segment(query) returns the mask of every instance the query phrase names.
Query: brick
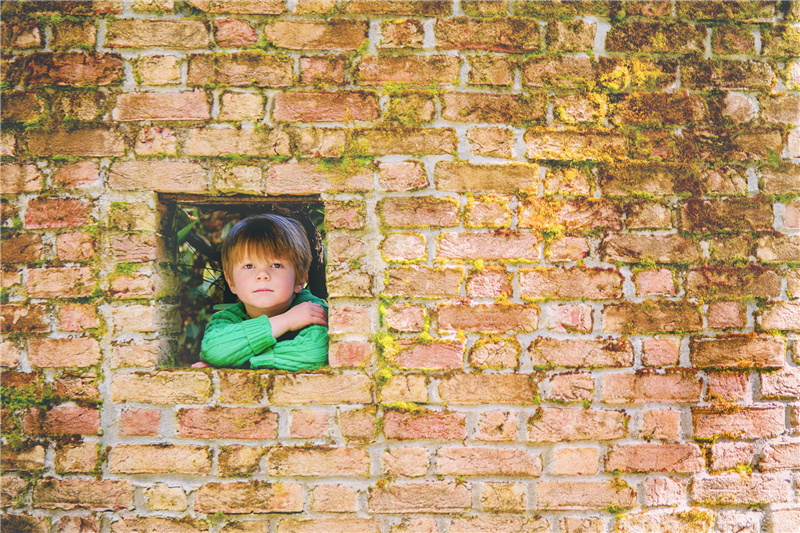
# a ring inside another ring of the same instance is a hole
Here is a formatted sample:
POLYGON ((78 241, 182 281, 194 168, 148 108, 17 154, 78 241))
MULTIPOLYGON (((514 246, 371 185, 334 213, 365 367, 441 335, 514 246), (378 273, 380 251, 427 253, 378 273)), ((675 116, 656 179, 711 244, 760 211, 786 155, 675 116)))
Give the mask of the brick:
POLYGON ((224 477, 247 477, 258 471, 263 452, 262 447, 256 447, 236 445, 221 447, 218 455, 218 459, 220 475, 224 477))
POLYGON ((433 55, 429 56, 367 56, 356 66, 353 77, 357 85, 384 85, 390 83, 398 83, 421 86, 437 85, 453 85, 458 84, 461 60, 456 56, 448 55, 433 55))
POLYGON ((29 87, 52 86, 69 86, 76 87, 117 85, 122 82, 124 76, 123 61, 118 55, 92 52, 37 52, 30 55, 18 58, 11 66, 13 76, 19 75, 21 84, 29 87))
POLYGON ((605 199, 568 199, 546 198, 529 198, 522 201, 520 206, 519 227, 544 230, 556 228, 580 231, 594 231, 603 229, 618 230, 622 227, 621 223, 622 215, 619 206, 605 199))
POLYGON ((392 234, 387 236, 381 244, 381 253, 385 261, 389 262, 394 261, 406 261, 423 260, 427 258, 427 247, 424 235, 414 234, 402 233, 404 234, 392 234))
POLYGON ((778 470, 787 470, 797 468, 800 463, 800 449, 796 443, 777 443, 775 444, 769 444, 763 449, 761 459, 759 463, 759 470, 765 471, 778 470))
POLYGON ((117 130, 95 129, 81 129, 70 132, 56 132, 52 133, 34 132, 29 133, 27 141, 28 149, 32 154, 43 157, 50 157, 58 155, 72 157, 119 157, 125 155, 125 147, 122 135, 117 130))
POLYGON ((624 21, 613 26, 606 36, 606 50, 614 52, 655 53, 668 53, 687 54, 704 51, 704 41, 708 32, 701 26, 695 26, 685 22, 624 21))
MULTIPOLYGON (((766 160, 772 152, 781 152, 784 146, 781 134, 777 128, 768 126, 750 126, 735 130, 699 129, 685 130, 681 139, 677 139, 675 155, 669 157, 679 157, 688 161, 709 160, 714 160, 735 162, 754 160, 766 160)), ((742 199, 738 202, 731 200, 731 204, 740 206, 747 203, 747 199, 742 199)), ((701 199, 696 203, 703 203, 701 199)))
POLYGON ((279 48, 285 48, 295 50, 357 50, 368 37, 368 21, 340 19, 334 19, 327 21, 295 20, 283 20, 268 24, 263 32, 267 43, 279 48))
POLYGON ((732 442, 723 442, 714 442, 711 447, 711 466, 713 470, 727 470, 744 467, 750 467, 754 456, 754 447, 752 443, 732 442))
POLYGON ((454 93, 445 93, 443 100, 442 111, 442 119, 458 122, 467 122, 513 124, 527 124, 533 122, 542 122, 546 117, 546 96, 538 93, 524 96, 471 93, 454 93))
POLYGON ((524 138, 527 147, 526 158, 537 160, 589 161, 594 160, 609 161, 622 159, 626 157, 627 147, 625 138, 618 133, 597 128, 590 132, 573 129, 557 129, 543 128, 529 128, 525 133, 524 138))
POLYGON ((789 477, 781 473, 769 474, 753 474, 746 477, 736 473, 713 476, 706 474, 694 475, 691 491, 691 499, 700 503, 707 502, 717 504, 744 504, 761 502, 768 503, 788 503, 792 497, 791 482, 789 477))
POLYGON ((413 340, 407 340, 401 339, 398 343, 398 351, 391 356, 392 362, 401 368, 426 369, 436 369, 459 370, 463 368, 464 346, 461 341, 434 341, 421 343, 413 340))
POLYGON ((329 413, 321 410, 293 410, 289 430, 289 436, 296 438, 320 438, 328 435, 330 430, 329 413))
POLYGON ((31 269, 28 276, 27 289, 29 296, 36 298, 56 298, 89 297, 95 285, 94 273, 91 269, 82 267, 64 267, 62 268, 53 268, 31 269))
POLYGON ((537 502, 537 508, 541 510, 574 510, 605 509, 612 505, 617 508, 633 508, 636 504, 636 492, 624 482, 617 484, 610 482, 543 481, 536 484, 537 502))
POLYGON ((241 130, 225 128, 197 128, 189 131, 184 150, 186 155, 193 156, 219 157, 237 155, 255 157, 265 157, 286 156, 290 155, 288 134, 280 130, 241 130))
POLYGON ((344 56, 302 56, 299 63, 300 67, 300 82, 303 84, 314 84, 323 83, 335 85, 343 85, 345 82, 345 60, 344 56))
POLYGON ((735 232, 739 231, 752 232, 771 229, 773 220, 773 211, 771 203, 763 199, 748 199, 711 200, 691 199, 686 201, 681 212, 682 228, 687 231, 714 232, 735 232))
POLYGON ((729 93, 724 100, 725 107, 722 114, 737 122, 742 123, 753 121, 758 115, 757 101, 753 98, 739 93, 729 93))
POLYGON ((631 473, 636 472, 643 472, 647 473, 656 472, 693 473, 703 471, 705 464, 702 452, 699 446, 693 443, 677 443, 673 444, 642 444, 613 446, 608 453, 605 468, 607 472, 618 471, 631 473))
POLYGON ((686 283, 686 290, 689 297, 700 298, 705 300, 723 298, 739 298, 743 297, 756 298, 776 298, 780 295, 781 279, 774 271, 752 266, 746 268, 724 267, 704 267, 693 269, 687 274, 686 283))
POLYGON ((507 297, 512 295, 513 291, 511 284, 511 274, 501 267, 487 267, 482 270, 472 273, 467 281, 467 296, 474 298, 478 298, 482 297, 493 298, 507 297))
POLYGON ((687 64, 685 70, 682 69, 682 84, 685 89, 694 90, 739 90, 743 91, 756 90, 768 90, 772 83, 776 82, 778 77, 770 64, 764 61, 750 61, 713 59, 693 61, 687 64))
POLYGON ((483 85, 507 87, 513 85, 515 74, 515 64, 507 58, 487 55, 472 55, 468 57, 468 63, 470 67, 468 74, 468 85, 483 85))
POLYGON ((742 373, 720 372, 708 372, 708 390, 707 395, 710 400, 720 399, 724 401, 735 401, 750 398, 750 383, 748 374, 742 373))
POLYGON ((761 395, 766 398, 795 399, 800 398, 800 373, 795 367, 790 367, 774 373, 766 373, 761 375, 761 395))
POLYGON ((794 332, 800 332, 800 302, 795 301, 789 302, 779 302, 772 306, 760 312, 757 318, 757 326, 759 330, 767 331, 776 330, 794 332))
POLYGON ((389 15, 406 16, 411 15, 419 17, 439 17, 452 15, 452 6, 448 0, 432 0, 421 3, 416 0, 353 0, 346 5, 346 12, 350 14, 373 15, 389 15))
POLYGON ((2 323, 2 330, 9 333, 13 332, 18 333, 32 333, 47 332, 51 330, 48 307, 43 305, 29 304, 19 304, 9 303, 2 306, 0 323, 2 323))
POLYGON ((590 374, 586 373, 561 373, 552 375, 549 377, 549 392, 546 396, 554 401, 564 402, 592 401, 594 397, 594 380, 590 374))
POLYGON ((645 126, 654 125, 658 126, 692 124, 707 122, 709 116, 706 103, 702 97, 685 93, 638 93, 625 95, 618 100, 612 118, 613 123, 619 125, 634 125, 645 126))
POLYGON ((589 252, 588 244, 585 237, 563 236, 547 244, 545 248, 545 256, 549 261, 553 263, 577 261, 587 256, 589 252))
POLYGON ((63 261, 89 261, 95 256, 95 238, 91 234, 83 232, 72 232, 58 235, 56 239, 56 243, 57 257, 63 261))
POLYGON ((606 367, 621 367, 632 366, 634 357, 632 344, 626 339, 604 338, 590 339, 556 339, 544 337, 539 337, 532 342, 527 350, 534 366, 549 367, 583 368, 606 367))
POLYGON ((603 189, 603 194, 611 196, 640 196, 644 195, 667 196, 686 194, 700 195, 706 192, 706 185, 702 182, 699 169, 693 165, 682 163, 673 163, 631 162, 611 165, 604 165, 598 168, 599 181, 603 189))
POLYGON ((521 64, 523 86, 539 88, 584 89, 595 85, 597 76, 596 63, 588 57, 555 56, 557 57, 544 56, 532 58, 521 64))
POLYGON ((374 350, 372 344, 368 342, 354 341, 335 341, 330 343, 329 354, 329 363, 332 368, 353 367, 363 367, 368 364, 372 356, 374 350))
POLYGON ((541 39, 539 27, 525 19, 513 17, 506 17, 502 19, 489 19, 485 20, 461 17, 450 19, 438 19, 435 24, 434 29, 437 45, 440 49, 473 50, 483 50, 495 52, 514 53, 523 53, 541 50, 541 39))
MULTIPOLYGON (((15 505, 22 502, 21 501, 27 491, 27 483, 25 479, 18 475, 14 474, 7 474, 2 476, 2 487, 0 490, 0 496, 3 508, 4 507, 15 505)), ((4 520, 9 520, 9 515, 5 516, 4 520)))
POLYGON ((250 439, 273 439, 277 437, 278 425, 278 415, 264 408, 226 407, 215 406, 206 408, 187 408, 179 409, 177 413, 177 436, 185 438, 227 438, 250 439))
POLYGON ((526 484, 518 483, 502 483, 488 482, 481 485, 481 506, 485 512, 503 513, 516 512, 525 512, 527 489, 526 484))
POLYGON ((800 125, 800 98, 794 94, 776 94, 778 95, 763 96, 759 101, 762 119, 766 122, 794 125, 800 125))
POLYGON ((436 165, 434 173, 434 180, 436 188, 440 190, 460 192, 491 193, 515 193, 520 190, 537 190, 540 183, 539 166, 534 164, 511 163, 502 165, 474 164, 467 162, 439 161, 436 165))
POLYGON ((777 194, 790 193, 800 189, 800 165, 783 164, 774 169, 772 166, 765 166, 760 169, 760 188, 764 193, 771 194, 777 194))
POLYGON ((181 73, 181 68, 176 57, 172 56, 148 56, 140 57, 134 64, 135 71, 141 79, 141 84, 158 86, 165 85, 172 85, 180 83, 181 73))
POLYGON ((42 470, 45 465, 45 448, 40 445, 35 445, 28 449, 14 450, 4 446, 2 456, 2 466, 4 471, 29 471, 42 470))
POLYGON ((351 139, 352 145, 357 153, 362 156, 415 154, 418 158, 424 155, 441 155, 452 154, 456 152, 457 141, 454 128, 399 128, 391 130, 354 130, 351 139))
POLYGON ((316 403, 329 405, 333 404, 372 403, 372 392, 371 381, 368 376, 361 374, 343 374, 333 375, 294 374, 290 375, 276 375, 269 396, 271 404, 285 405, 316 403))
MULTIPOLYGON (((165 255, 163 249, 160 249, 159 245, 163 246, 163 241, 159 242, 157 234, 122 234, 120 235, 112 235, 110 239, 110 247, 111 257, 120 262, 143 262, 156 260, 165 255)), ((131 280, 134 276, 126 276, 131 280)), ((126 291, 131 289, 127 287, 126 291)))
POLYGON ((712 513, 693 509, 686 513, 667 512, 632 514, 627 514, 620 517, 615 526, 620 533, 632 533, 638 531, 647 531, 655 533, 665 533, 671 531, 708 531, 717 521, 712 513))
POLYGON ((601 123, 608 113, 608 102, 606 97, 595 93, 584 95, 570 94, 554 98, 553 105, 554 121, 565 124, 588 123, 601 123))
POLYGON ((117 373, 112 376, 111 385, 111 396, 115 402, 131 402, 166 405, 183 404, 196 404, 205 403, 210 399, 212 392, 212 386, 210 375, 202 372, 192 371, 154 371, 151 372, 117 373))
POLYGON ((21 234, 4 234, 2 249, 5 259, 5 264, 30 263, 44 259, 44 250, 41 235, 30 233, 23 233, 21 234))
POLYGON ((45 110, 44 103, 36 93, 21 91, 9 91, 4 94, 5 106, 3 117, 4 122, 14 122, 23 123, 36 120, 43 116, 45 110))
POLYGON ((329 330, 331 334, 361 333, 368 334, 372 327, 371 307, 362 305, 346 305, 333 301, 330 308, 329 330))
POLYGON ((592 475, 598 472, 599 453, 597 449, 591 448, 570 447, 568 448, 560 448, 553 451, 550 463, 551 474, 558 475, 574 476, 579 475, 592 475))
POLYGON ((517 439, 518 427, 518 417, 516 413, 499 411, 490 411, 481 414, 475 433, 476 440, 491 442, 514 441, 517 439))
POLYGON ((57 339, 49 338, 38 339, 32 338, 29 342, 28 359, 32 366, 47 368, 70 367, 87 367, 99 363, 101 358, 100 346, 96 340, 88 337, 80 337, 78 338, 61 338, 57 339))
POLYGON ((25 227, 31 229, 74 227, 88 225, 91 221, 91 213, 92 205, 84 200, 76 198, 33 198, 28 201, 28 207, 25 218, 25 227))
POLYGON ((800 258, 800 237, 788 235, 768 235, 758 239, 756 256, 760 261, 768 263, 795 262, 800 258))
POLYGON ((398 20, 384 21, 381 22, 381 40, 378 46, 381 49, 401 49, 406 48, 419 49, 423 47, 424 35, 424 29, 422 23, 416 20, 412 20, 396 19, 398 20))
POLYGON ((119 445, 112 448, 108 456, 108 467, 110 472, 114 474, 159 474, 172 473, 202 475, 209 475, 211 467, 211 452, 207 447, 192 445, 179 445, 162 444, 158 445, 119 445))
POLYGON ((702 318, 699 307, 688 302, 656 301, 648 301, 642 304, 632 303, 625 303, 606 306, 603 310, 603 331, 607 333, 618 333, 622 334, 639 333, 664 333, 702 330, 702 318))
POLYGON ((691 19, 710 20, 727 20, 757 22, 771 21, 775 13, 776 5, 769 2, 730 2, 730 3, 718 5, 683 5, 679 6, 676 12, 679 16, 691 19))
POLYGON ((437 253, 437 258, 442 259, 468 260, 483 259, 493 261, 535 261, 539 259, 538 240, 535 234, 524 232, 516 232, 499 230, 492 233, 468 233, 450 232, 441 234, 438 240, 437 253))
POLYGON ((119 432, 121 436, 157 436, 159 432, 161 416, 161 411, 156 409, 132 408, 125 409, 120 413, 119 428, 119 432))
POLYGON ((390 269, 386 270, 386 281, 384 293, 390 296, 412 296, 424 298, 457 298, 459 293, 459 287, 464 278, 464 271, 460 268, 451 268, 433 269, 423 266, 411 266, 390 269))
POLYGON ((29 410, 25 418, 25 432, 36 435, 98 435, 101 431, 100 410, 76 406, 58 406, 45 411, 34 409, 29 410))
POLYGON ((204 521, 182 518, 140 517, 127 517, 113 523, 112 533, 136 533, 140 531, 158 531, 168 533, 199 533, 207 531, 207 527, 204 521))
POLYGON ((406 228, 440 226, 445 227, 452 227, 458 224, 459 207, 457 199, 451 198, 438 198, 431 196, 415 197, 392 197, 381 200, 379 204, 379 211, 382 221, 389 226, 406 228))
POLYGON ((156 126, 142 128, 137 137, 134 150, 137 155, 177 155, 177 139, 174 134, 169 128, 156 126))
POLYGON ((385 411, 383 432, 387 439, 409 440, 428 439, 442 439, 457 440, 466 438, 466 414, 462 413, 446 411, 432 411, 423 409, 412 411, 390 410, 385 411))
POLYGON ((267 470, 270 475, 279 476, 352 476, 363 477, 369 474, 369 455, 366 450, 361 449, 313 447, 282 447, 274 448, 267 453, 267 470))
POLYGON ((390 403, 398 401, 425 403, 428 399, 428 395, 426 385, 426 377, 418 375, 392 375, 380 389, 380 400, 386 403, 390 403))
POLYGON ((255 44, 258 40, 258 36, 253 28, 246 21, 234 18, 229 18, 225 19, 215 19, 213 23, 214 25, 214 39, 217 45, 221 47, 246 47, 255 44))
POLYGON ((765 28, 762 37, 762 55, 769 57, 797 57, 797 46, 800 41, 800 32, 795 26, 786 24, 776 24, 765 28))
POLYGON ((539 309, 536 305, 498 304, 442 304, 438 310, 438 322, 440 331, 456 331, 461 330, 491 333, 499 333, 510 331, 530 332, 537 329, 539 309))
POLYGON ((205 120, 210 118, 210 108, 206 93, 202 91, 192 91, 188 92, 150 93, 145 92, 127 93, 120 94, 117 98, 115 107, 112 111, 112 119, 118 121, 159 120, 205 120))
POLYGON ((443 475, 484 476, 539 477, 542 472, 542 461, 540 455, 528 453, 524 450, 510 449, 498 449, 474 447, 445 447, 439 449, 437 453, 438 472, 443 475))
POLYGON ((376 486, 370 487, 368 498, 369 512, 379 514, 418 513, 455 514, 469 511, 472 506, 470 486, 448 481, 430 481, 418 483, 397 483, 384 486, 376 486))
POLYGON ((108 23, 105 45, 110 48, 148 48, 152 47, 184 50, 200 48, 208 48, 210 44, 209 34, 205 24, 199 20, 164 20, 142 19, 125 19, 119 18, 108 23))
POLYGON ((362 271, 341 271, 328 273, 327 280, 328 291, 330 297, 346 297, 367 298, 373 296, 373 279, 369 274, 362 271))
POLYGON ((646 270, 635 273, 635 282, 638 296, 651 296, 655 295, 674 296, 677 294, 677 287, 671 270, 662 268, 658 270, 646 270))
POLYGON ((359 260, 365 256, 365 245, 362 239, 343 233, 337 234, 329 233, 327 237, 327 251, 329 260, 338 263, 345 263, 359 260))
POLYGON ((690 356, 693 366, 704 368, 777 368, 785 365, 785 342, 783 338, 777 337, 750 335, 732 335, 727 337, 693 337, 690 341, 690 356))
POLYGON ((1 171, 0 184, 4 194, 10 194, 26 192, 33 192, 39 190, 42 185, 42 177, 36 165, 4 164, 0 166, 1 171))
POLYGON ((28 21, 20 20, 6 20, 2 26, 2 44, 3 48, 23 49, 30 48, 38 48, 42 46, 41 30, 39 26, 28 21))
POLYGON ((263 396, 263 392, 261 380, 259 375, 248 371, 227 370, 221 369, 217 371, 219 379, 219 401, 229 403, 259 403, 263 396))
POLYGON ((424 325, 424 318, 425 314, 422 308, 418 306, 410 306, 407 304, 393 304, 387 308, 383 316, 389 328, 394 331, 408 332, 421 331, 424 325))
POLYGON ((37 483, 33 492, 33 505, 38 508, 63 510, 84 509, 100 511, 107 511, 132 510, 134 505, 133 498, 133 487, 128 481, 120 480, 110 480, 100 481, 85 479, 64 479, 44 478, 37 483))
POLYGON ((685 487, 680 479, 664 477, 648 477, 643 484, 644 498, 647 506, 680 505, 685 503, 685 487))
POLYGON ((674 440, 678 439, 681 434, 681 415, 680 411, 673 409, 652 409, 644 412, 642 416, 640 430, 639 434, 640 438, 647 440, 653 439, 674 440))
POLYGON ((216 14, 217 13, 245 14, 264 15, 277 15, 285 13, 287 9, 283 1, 279 0, 248 0, 244 1, 238 0, 189 0, 192 5, 203 12, 216 14))
MULTIPOLYGON (((515 516, 502 515, 498 516, 478 516, 459 518, 454 518, 450 526, 450 533, 479 533, 489 531, 496 533, 515 533, 519 532, 530 533, 545 533, 549 531, 550 526, 548 522, 545 518, 538 516, 526 518, 515 516)), ((429 533, 424 531, 412 530, 416 533, 429 533)), ((435 533, 434 529, 430 533, 435 533)))
POLYGON ((604 377, 604 401, 611 404, 622 403, 647 403, 651 402, 664 403, 686 403, 699 401, 702 389, 702 380, 689 372, 662 374, 646 374, 642 375, 630 374, 609 374, 604 377))
POLYGON ((189 56, 188 76, 187 81, 190 86, 200 86, 207 84, 234 86, 283 87, 290 86, 293 82, 293 69, 291 60, 277 55, 266 53, 260 50, 248 50, 230 54, 202 54, 189 56))
POLYGON ((59 519, 57 532, 62 533, 71 533, 75 532, 84 533, 97 533, 101 531, 101 524, 100 520, 90 516, 66 516, 59 519))
MULTIPOLYGON (((311 511, 320 512, 353 512, 357 511, 357 492, 352 488, 345 485, 317 485, 311 492, 312 498, 311 511)), ((353 531, 351 529, 346 531, 353 531)))
POLYGON ((218 119, 223 120, 259 120, 264 117, 264 103, 263 96, 259 94, 241 93, 232 93, 228 92, 223 94, 221 98, 221 108, 218 119))
POLYGON ((424 167, 420 162, 408 160, 410 161, 391 163, 379 163, 378 170, 378 182, 381 189, 389 191, 410 191, 426 187, 428 184, 428 178, 424 167))
POLYGON ((19 365, 20 361, 20 350, 19 346, 16 342, 8 341, 0 342, 0 366, 5 367, 15 367, 19 365))
POLYGON ((378 118, 380 111, 376 94, 370 92, 349 91, 345 92, 302 92, 280 93, 275 96, 275 106, 273 110, 273 116, 276 121, 328 122, 335 122, 353 120, 372 120, 378 118))
POLYGON ((303 498, 301 485, 294 483, 270 483, 256 480, 257 481, 225 483, 208 483, 200 487, 195 495, 195 510, 203 513, 212 514, 217 512, 229 514, 272 513, 301 512, 303 508, 303 498))
POLYGON ((692 407, 692 413, 695 439, 712 439, 716 437, 728 436, 733 438, 750 439, 766 438, 775 436, 783 433, 785 429, 784 420, 784 405, 775 406, 766 404, 755 407, 737 407, 728 411, 712 407, 692 407))
POLYGON ((539 408, 536 413, 528 420, 527 439, 531 442, 553 442, 595 440, 602 441, 622 438, 627 435, 627 422, 629 418, 624 411, 606 410, 592 410, 561 408, 539 408))
POLYGON ((360 191, 371 188, 372 178, 372 170, 368 168, 363 169, 358 167, 342 169, 335 168, 330 170, 315 164, 302 162, 294 163, 279 164, 270 168, 267 173, 267 194, 312 194, 329 191, 333 192, 353 190, 360 191))
POLYGON ((345 517, 347 518, 324 518, 302 519, 285 519, 281 520, 276 531, 279 533, 374 533, 380 531, 380 524, 376 519, 372 518, 345 517))
POLYGON ((522 298, 538 300, 546 298, 560 300, 575 299, 605 300, 622 298, 622 287, 623 279, 620 273, 612 269, 575 267, 577 268, 520 270, 519 279, 522 298))
POLYGON ((586 52, 593 49, 596 31, 596 24, 580 20, 572 21, 548 21, 545 34, 545 41, 547 49, 551 51, 570 52, 586 52))
POLYGON ((376 409, 369 406, 363 409, 348 410, 348 411, 339 410, 338 415, 339 428, 342 435, 347 441, 366 442, 374 442, 378 433, 378 426, 376 418, 376 409))
POLYGON ((770 524, 772 533, 791 533, 793 529, 795 529, 797 524, 800 519, 800 511, 796 509, 787 509, 783 510, 775 510, 770 513, 770 524))
POLYGON ((508 159, 514 158, 516 154, 515 145, 515 134, 513 130, 501 127, 475 127, 467 130, 467 138, 470 143, 472 155, 477 156, 496 157, 508 159))
POLYGON ((489 404, 530 405, 534 403, 534 395, 539 391, 533 376, 529 374, 464 373, 443 378, 438 388, 439 394, 443 401, 450 405, 478 405, 489 404))

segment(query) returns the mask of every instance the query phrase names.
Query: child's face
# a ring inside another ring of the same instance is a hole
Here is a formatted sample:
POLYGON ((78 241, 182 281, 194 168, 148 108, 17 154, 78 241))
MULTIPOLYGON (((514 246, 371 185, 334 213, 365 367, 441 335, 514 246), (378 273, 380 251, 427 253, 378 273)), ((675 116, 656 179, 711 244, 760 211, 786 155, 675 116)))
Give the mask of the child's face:
POLYGON ((237 295, 244 304, 249 317, 254 318, 264 315, 271 317, 281 314, 288 310, 294 295, 302 290, 305 280, 297 280, 294 266, 286 260, 267 257, 257 258, 245 253, 239 261, 233 264, 232 272, 225 272, 225 277, 233 293, 237 295))

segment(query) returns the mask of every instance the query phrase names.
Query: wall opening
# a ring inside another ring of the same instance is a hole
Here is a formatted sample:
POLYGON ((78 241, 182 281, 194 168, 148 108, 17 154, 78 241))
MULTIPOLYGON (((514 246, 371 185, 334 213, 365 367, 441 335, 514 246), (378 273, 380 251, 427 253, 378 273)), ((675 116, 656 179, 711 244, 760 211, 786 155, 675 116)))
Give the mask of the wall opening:
POLYGON ((162 229, 178 282, 175 298, 180 314, 180 332, 177 339, 177 352, 171 363, 176 366, 188 366, 198 361, 201 343, 205 325, 216 310, 237 301, 224 279, 221 262, 220 248, 223 239, 237 222, 251 215, 273 213, 293 218, 303 225, 310 242, 313 256, 307 288, 316 296, 326 299, 324 203, 316 197, 288 198, 267 201, 248 198, 212 198, 189 195, 161 195, 160 200, 166 207, 166 215, 162 229))

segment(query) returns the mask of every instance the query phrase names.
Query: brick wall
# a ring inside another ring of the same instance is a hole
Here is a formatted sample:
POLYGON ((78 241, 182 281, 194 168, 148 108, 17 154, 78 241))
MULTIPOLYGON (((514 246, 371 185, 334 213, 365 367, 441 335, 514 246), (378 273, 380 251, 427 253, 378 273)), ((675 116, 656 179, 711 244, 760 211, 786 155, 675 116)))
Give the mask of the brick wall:
POLYGON ((93 2, 2 2, 2 432, 2 530, 11 532, 414 533, 791 532, 800 520, 800 52, 800 2, 580 2, 348 0, 97 0, 93 2), (325 202, 331 330, 330 368, 311 374, 165 368, 179 329, 171 251, 165 240, 166 193, 218 199, 235 193, 253 200, 305 196, 325 202))

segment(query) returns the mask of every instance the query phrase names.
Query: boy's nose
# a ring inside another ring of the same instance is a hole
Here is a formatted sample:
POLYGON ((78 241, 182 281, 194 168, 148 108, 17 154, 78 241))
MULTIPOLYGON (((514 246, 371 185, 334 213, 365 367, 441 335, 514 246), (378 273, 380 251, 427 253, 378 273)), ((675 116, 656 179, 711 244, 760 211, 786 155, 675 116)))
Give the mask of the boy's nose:
POLYGON ((269 274, 268 269, 264 268, 260 268, 257 274, 258 278, 263 279, 269 279, 269 274))

